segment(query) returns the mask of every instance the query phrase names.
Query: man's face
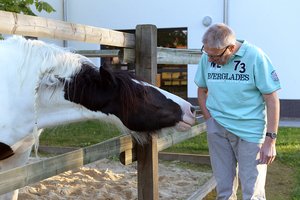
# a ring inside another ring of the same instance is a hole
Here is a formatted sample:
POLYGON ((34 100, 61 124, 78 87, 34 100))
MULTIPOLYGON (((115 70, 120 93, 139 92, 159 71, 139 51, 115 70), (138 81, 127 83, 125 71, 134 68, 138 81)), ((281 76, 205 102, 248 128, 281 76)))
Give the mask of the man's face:
POLYGON ((213 62, 219 65, 225 65, 228 61, 232 54, 234 47, 233 45, 229 45, 221 49, 215 48, 211 48, 204 46, 203 46, 201 50, 203 54, 206 54, 208 56, 208 60, 209 62, 213 62))

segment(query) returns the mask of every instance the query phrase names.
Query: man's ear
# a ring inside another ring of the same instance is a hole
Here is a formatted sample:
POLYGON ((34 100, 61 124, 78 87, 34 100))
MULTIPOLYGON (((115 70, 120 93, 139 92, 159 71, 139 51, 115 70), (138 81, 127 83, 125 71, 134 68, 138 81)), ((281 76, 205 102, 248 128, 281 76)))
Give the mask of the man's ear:
POLYGON ((233 52, 235 47, 235 45, 231 45, 228 47, 231 52, 233 52))

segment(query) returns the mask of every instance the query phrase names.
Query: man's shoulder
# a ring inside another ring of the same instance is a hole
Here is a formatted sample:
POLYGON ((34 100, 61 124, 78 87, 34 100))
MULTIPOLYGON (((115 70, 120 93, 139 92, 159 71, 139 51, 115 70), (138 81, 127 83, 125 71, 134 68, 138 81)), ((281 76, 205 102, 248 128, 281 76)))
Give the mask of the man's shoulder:
POLYGON ((263 50, 259 47, 253 44, 248 42, 245 40, 244 40, 241 47, 242 51, 244 51, 244 56, 246 57, 250 57, 252 60, 254 57, 258 57, 258 60, 266 55, 263 50))

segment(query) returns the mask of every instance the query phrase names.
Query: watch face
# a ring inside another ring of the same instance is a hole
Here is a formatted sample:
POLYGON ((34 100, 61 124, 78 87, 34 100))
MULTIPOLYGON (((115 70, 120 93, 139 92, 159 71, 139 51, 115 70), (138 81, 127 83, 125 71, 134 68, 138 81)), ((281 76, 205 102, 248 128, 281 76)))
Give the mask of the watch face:
POLYGON ((272 139, 276 139, 277 135, 276 133, 266 133, 266 136, 268 136, 272 138, 272 139))

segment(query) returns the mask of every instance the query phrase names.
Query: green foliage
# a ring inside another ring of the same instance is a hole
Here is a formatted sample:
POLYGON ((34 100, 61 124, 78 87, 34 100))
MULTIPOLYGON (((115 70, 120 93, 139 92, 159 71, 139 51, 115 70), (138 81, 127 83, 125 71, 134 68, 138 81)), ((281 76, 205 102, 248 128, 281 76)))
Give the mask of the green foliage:
POLYGON ((35 1, 35 6, 39 13, 40 12, 43 10, 47 12, 48 13, 54 12, 56 10, 46 2, 40 1, 35 0, 37 1, 35 1))
MULTIPOLYGON (((34 4, 38 12, 45 11, 48 13, 54 12, 56 11, 51 5, 46 2, 39 0, 0 0, 0 10, 18 13, 23 13, 23 14, 36 16, 36 15, 32 10, 30 6, 34 4)), ((4 39, 1 33, 0 35, 0 40, 2 40, 4 39)))
POLYGON ((31 15, 36 16, 36 15, 29 6, 34 5, 36 8, 38 12, 45 11, 48 13, 55 12, 55 10, 51 5, 46 2, 38 0, 0 0, 0 10, 12 12, 21 13, 28 15, 31 15))

